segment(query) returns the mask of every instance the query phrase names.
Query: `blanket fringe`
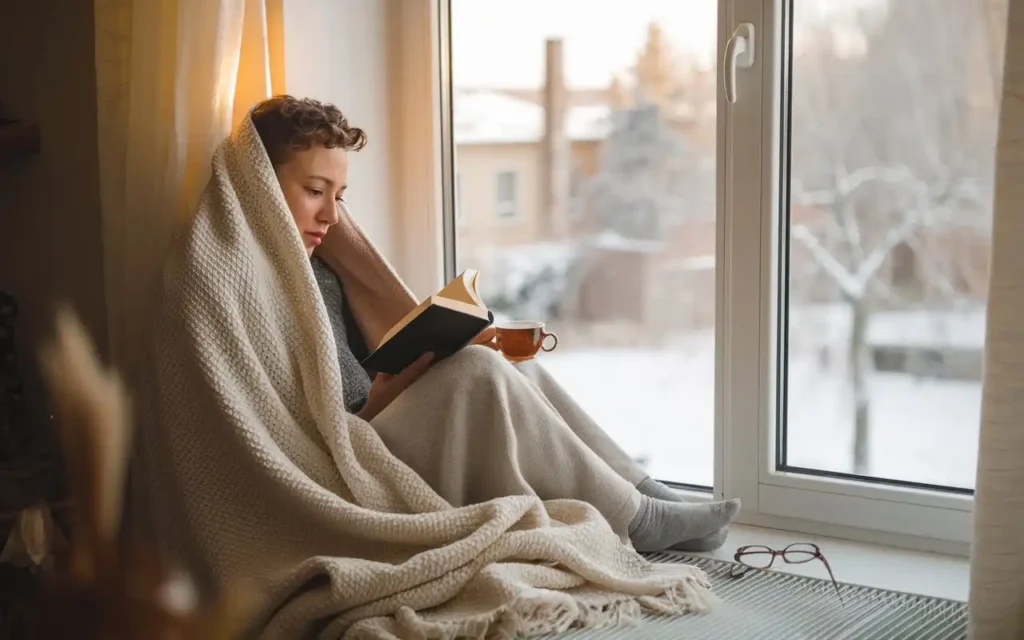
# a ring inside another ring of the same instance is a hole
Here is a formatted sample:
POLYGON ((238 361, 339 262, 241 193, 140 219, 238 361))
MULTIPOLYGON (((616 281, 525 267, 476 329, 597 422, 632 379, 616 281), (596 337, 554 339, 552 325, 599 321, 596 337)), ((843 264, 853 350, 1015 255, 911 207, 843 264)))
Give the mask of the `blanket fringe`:
POLYGON ((702 571, 693 575, 675 579, 658 595, 629 596, 625 595, 574 594, 570 592, 541 589, 533 589, 521 594, 504 607, 458 621, 442 621, 426 619, 410 608, 402 608, 390 619, 365 620, 351 628, 345 637, 354 639, 416 637, 426 640, 507 640, 568 632, 573 630, 636 626, 646 614, 673 616, 707 612, 721 602, 710 592, 710 584, 702 571))

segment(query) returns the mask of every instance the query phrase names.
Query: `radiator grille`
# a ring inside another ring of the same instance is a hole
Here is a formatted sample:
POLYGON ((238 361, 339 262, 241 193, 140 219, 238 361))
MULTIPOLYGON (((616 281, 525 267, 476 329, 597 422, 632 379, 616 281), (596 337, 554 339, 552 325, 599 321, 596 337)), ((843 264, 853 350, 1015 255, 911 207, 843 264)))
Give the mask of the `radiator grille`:
POLYGON ((840 602, 830 581, 771 571, 749 571, 741 578, 730 578, 731 563, 670 553, 648 554, 654 562, 692 564, 706 571, 722 604, 713 613, 680 617, 649 616, 636 626, 574 632, 561 637, 592 640, 618 638, 653 640, 803 640, 961 640, 967 637, 967 616, 965 603, 872 588, 840 584, 844 601, 840 602))

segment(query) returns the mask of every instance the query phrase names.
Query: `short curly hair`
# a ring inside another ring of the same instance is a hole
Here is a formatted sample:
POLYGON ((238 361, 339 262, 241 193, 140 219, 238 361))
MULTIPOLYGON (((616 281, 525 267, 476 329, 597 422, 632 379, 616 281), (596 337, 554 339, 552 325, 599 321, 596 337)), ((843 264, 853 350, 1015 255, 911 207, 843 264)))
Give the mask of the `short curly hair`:
POLYGON ((336 106, 309 98, 299 99, 289 95, 280 95, 264 100, 255 106, 251 116, 256 129, 272 163, 276 167, 288 161, 291 152, 308 149, 315 145, 330 148, 341 148, 348 151, 358 151, 366 145, 367 139, 363 130, 349 125, 347 119, 336 106))

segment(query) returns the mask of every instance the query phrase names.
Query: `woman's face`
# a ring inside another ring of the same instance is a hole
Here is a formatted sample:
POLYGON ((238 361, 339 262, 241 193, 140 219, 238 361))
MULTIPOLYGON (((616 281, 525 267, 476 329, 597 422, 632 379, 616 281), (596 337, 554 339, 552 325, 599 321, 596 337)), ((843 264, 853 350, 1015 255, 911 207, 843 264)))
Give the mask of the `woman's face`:
POLYGON ((339 221, 338 207, 347 187, 348 156, 346 151, 340 148, 328 148, 314 146, 307 150, 293 151, 288 161, 276 167, 276 174, 286 200, 309 257, 321 242, 328 229, 339 221))

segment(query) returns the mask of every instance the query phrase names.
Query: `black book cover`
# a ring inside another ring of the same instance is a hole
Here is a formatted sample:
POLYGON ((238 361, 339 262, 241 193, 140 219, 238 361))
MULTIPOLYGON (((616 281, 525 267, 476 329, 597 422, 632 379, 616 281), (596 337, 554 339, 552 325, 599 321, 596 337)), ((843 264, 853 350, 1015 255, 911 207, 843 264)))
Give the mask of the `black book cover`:
POLYGON ((434 352, 435 362, 451 355, 463 347, 493 322, 493 314, 489 311, 486 319, 436 304, 427 307, 409 323, 361 362, 366 369, 377 373, 397 374, 427 352, 434 352))

